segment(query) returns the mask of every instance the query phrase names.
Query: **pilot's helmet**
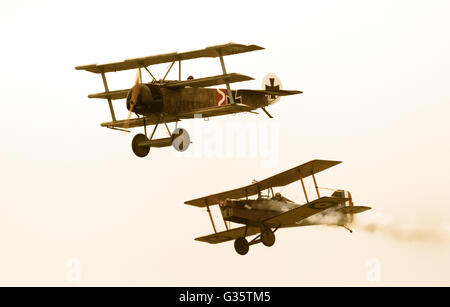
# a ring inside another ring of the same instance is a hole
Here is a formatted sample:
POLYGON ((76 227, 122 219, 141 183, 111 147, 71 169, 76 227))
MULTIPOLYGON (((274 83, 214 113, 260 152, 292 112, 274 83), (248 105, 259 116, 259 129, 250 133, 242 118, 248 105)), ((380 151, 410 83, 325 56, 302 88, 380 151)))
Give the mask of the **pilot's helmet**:
POLYGON ((275 195, 275 199, 277 200, 281 200, 282 199, 281 194, 282 193, 277 192, 275 195))
POLYGON ((191 75, 186 79, 188 80, 192 80, 195 78, 191 75))

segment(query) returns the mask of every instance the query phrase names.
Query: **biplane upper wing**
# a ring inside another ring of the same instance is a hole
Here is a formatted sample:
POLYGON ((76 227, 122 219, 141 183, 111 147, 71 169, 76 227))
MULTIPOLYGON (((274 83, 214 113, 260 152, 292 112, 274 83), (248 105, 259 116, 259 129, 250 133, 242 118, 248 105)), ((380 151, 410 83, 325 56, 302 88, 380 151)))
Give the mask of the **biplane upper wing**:
POLYGON ((341 163, 341 161, 319 160, 313 160, 268 178, 247 186, 236 189, 207 196, 192 200, 186 201, 185 204, 201 207, 205 207, 206 204, 211 205, 216 204, 220 201, 224 200, 228 198, 233 199, 237 199, 258 194, 258 192, 269 188, 283 186, 317 173, 341 163))
POLYGON ((124 70, 135 69, 152 65, 198 58, 205 57, 215 57, 231 55, 265 49, 256 45, 245 45, 233 43, 229 43, 227 44, 208 47, 204 49, 191 51, 180 53, 176 52, 144 57, 129 59, 124 61, 105 64, 95 64, 79 66, 75 67, 75 69, 88 71, 94 73, 103 73, 120 71, 124 70))
POLYGON ((244 235, 249 236, 256 234, 260 232, 260 228, 258 227, 249 226, 246 232, 245 227, 240 227, 216 233, 201 237, 195 239, 195 240, 204 242, 212 244, 222 243, 228 241, 233 240, 240 237, 243 237, 244 235))
POLYGON ((303 93, 302 91, 292 90, 256 90, 244 89, 240 89, 242 90, 238 90, 238 93, 246 92, 249 93, 257 93, 269 95, 280 96, 286 96, 298 94, 302 94, 303 93))
POLYGON ((189 80, 183 81, 176 81, 168 83, 164 85, 165 87, 174 88, 189 86, 194 87, 206 87, 230 83, 241 82, 243 81, 254 80, 254 78, 244 75, 236 73, 231 73, 229 74, 209 77, 189 80))
POLYGON ((315 200, 296 208, 265 220, 264 223, 273 227, 277 227, 290 226, 298 222, 322 211, 336 206, 339 204, 349 200, 349 198, 329 197, 322 197, 315 200))

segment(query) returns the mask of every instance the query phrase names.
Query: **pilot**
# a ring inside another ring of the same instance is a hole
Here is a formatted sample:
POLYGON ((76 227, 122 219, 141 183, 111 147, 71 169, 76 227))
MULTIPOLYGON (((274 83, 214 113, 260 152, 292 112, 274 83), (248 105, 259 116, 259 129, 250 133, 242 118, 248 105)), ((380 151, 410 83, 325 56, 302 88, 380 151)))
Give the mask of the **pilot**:
POLYGON ((188 80, 192 80, 195 78, 191 75, 186 79, 188 80))
POLYGON ((281 201, 282 199, 282 197, 280 193, 278 191, 275 195, 274 199, 278 201, 281 201))

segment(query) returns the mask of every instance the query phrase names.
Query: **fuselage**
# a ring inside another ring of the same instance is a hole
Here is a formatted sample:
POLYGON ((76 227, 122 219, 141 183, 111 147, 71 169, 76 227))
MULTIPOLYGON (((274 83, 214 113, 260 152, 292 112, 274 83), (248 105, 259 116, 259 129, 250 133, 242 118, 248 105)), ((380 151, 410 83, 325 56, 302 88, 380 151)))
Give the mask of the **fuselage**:
MULTIPOLYGON (((219 107, 230 103, 230 98, 227 93, 227 89, 222 89, 195 87, 171 88, 158 84, 149 83, 140 85, 140 93, 133 111, 142 115, 148 115, 156 113, 162 113, 175 115, 180 113, 191 112, 205 108, 218 106, 219 107)), ((265 94, 236 90, 231 91, 235 103, 241 103, 256 109, 268 105, 268 100, 265 94)), ((130 104, 131 92, 127 99, 127 108, 130 109, 130 104)))
MULTIPOLYGON (((222 215, 224 220, 247 225, 260 226, 263 221, 283 213, 297 208, 302 206, 293 202, 283 198, 279 200, 272 198, 267 198, 261 197, 257 199, 244 199, 236 200, 228 199, 220 206, 222 215)), ((347 215, 337 212, 336 209, 346 206, 344 202, 336 207, 331 208, 323 211, 319 214, 310 218, 303 219, 291 225, 284 225, 281 227, 288 227, 316 225, 322 225, 326 224, 333 225, 344 225, 349 221, 347 215)))
POLYGON ((227 199, 221 207, 221 211, 224 219, 230 221, 243 224, 258 225, 265 220, 296 208, 300 206, 298 204, 284 200, 279 200, 267 198, 257 198, 259 199, 237 200, 233 200, 227 199))

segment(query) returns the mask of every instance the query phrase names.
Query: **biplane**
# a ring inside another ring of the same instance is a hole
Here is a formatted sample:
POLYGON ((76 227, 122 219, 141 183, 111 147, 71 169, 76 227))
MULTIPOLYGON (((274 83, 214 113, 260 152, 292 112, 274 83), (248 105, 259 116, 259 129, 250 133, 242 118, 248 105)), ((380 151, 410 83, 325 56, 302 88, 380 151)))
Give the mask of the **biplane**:
POLYGON ((317 225, 340 226, 352 232, 348 226, 353 220, 353 215, 372 208, 364 206, 354 206, 351 195, 348 191, 340 190, 335 190, 331 196, 320 196, 315 174, 341 163, 340 161, 318 160, 313 160, 268 178, 240 188, 203 197, 192 200, 186 201, 185 204, 203 208, 206 207, 215 233, 200 237, 194 240, 215 244, 234 240, 234 247, 237 253, 241 255, 248 254, 249 246, 259 243, 269 247, 275 243, 275 232, 281 228, 317 225), (306 201, 302 206, 277 193, 274 194, 273 188, 287 185, 296 181, 300 181, 306 201), (218 233, 209 207, 218 204, 226 229, 218 233), (309 201, 303 178, 312 176, 318 199, 309 201), (231 229, 231 222, 245 225, 231 229), (257 235, 248 242, 247 237, 257 235), (255 200, 248 197, 258 195, 255 200), (262 193, 267 189, 267 194, 262 193))
MULTIPOLYGON (((232 55, 265 49, 259 46, 231 43, 227 44, 208 47, 204 49, 180 53, 177 52, 131 59, 120 62, 99 65, 95 64, 74 67, 78 70, 83 70, 101 75, 105 92, 87 95, 91 98, 107 99, 112 121, 102 123, 101 126, 112 129, 128 131, 129 128, 144 127, 144 134, 138 134, 133 138, 132 145, 133 152, 139 157, 145 157, 149 152, 151 147, 167 147, 173 145, 174 139, 183 133, 188 133, 183 129, 177 128, 177 123, 182 120, 198 117, 206 118, 244 112, 256 113, 255 110, 262 109, 267 116, 272 117, 265 108, 278 101, 279 97, 303 93, 300 91, 282 90, 278 77, 271 77, 263 90, 241 89, 231 91, 230 84, 254 79, 250 77, 236 73, 227 73, 224 62, 224 56, 232 55), (186 80, 181 80, 181 62, 199 58, 219 58, 223 74, 219 75, 195 79, 191 76, 186 80), (110 91, 105 77, 106 73, 126 70, 137 69, 137 77, 134 86, 128 89, 110 91), (128 119, 116 120, 112 100, 126 99, 126 106, 129 111, 128 119), (171 63, 162 79, 157 80, 148 67, 163 63, 171 63), (156 129, 160 124, 164 124, 169 136, 161 139, 153 139, 156 129), (169 73, 176 62, 178 62, 178 80, 165 80, 169 73), (142 83, 142 69, 148 72, 152 79, 150 83, 142 83), (175 133, 170 132, 167 123, 175 122, 175 133), (153 131, 148 138, 146 126, 154 125, 153 131), (225 85, 225 89, 208 87, 225 85), (130 118, 134 112, 137 118, 130 118)), ((185 151, 190 144, 180 144, 181 151, 185 151)))

